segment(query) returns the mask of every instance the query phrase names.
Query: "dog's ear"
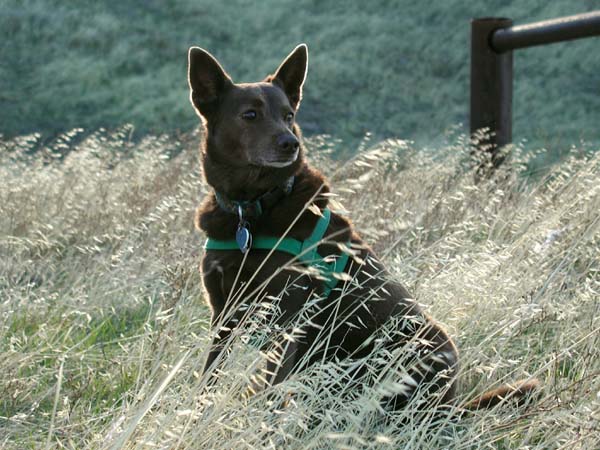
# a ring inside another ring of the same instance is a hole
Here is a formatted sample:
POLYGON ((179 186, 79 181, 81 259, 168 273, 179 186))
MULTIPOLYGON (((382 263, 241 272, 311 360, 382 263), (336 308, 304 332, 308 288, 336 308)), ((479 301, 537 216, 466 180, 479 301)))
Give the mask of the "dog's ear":
POLYGON ((214 57, 210 53, 203 49, 198 47, 190 47, 188 54, 188 80, 190 88, 190 99, 197 112, 203 116, 206 117, 214 107, 219 97, 227 88, 233 84, 232 80, 214 57))
POLYGON ((280 86, 286 94, 293 108, 297 109, 302 97, 302 87, 306 77, 308 60, 308 50, 306 44, 300 44, 289 54, 279 67, 273 76, 269 77, 270 81, 280 86))

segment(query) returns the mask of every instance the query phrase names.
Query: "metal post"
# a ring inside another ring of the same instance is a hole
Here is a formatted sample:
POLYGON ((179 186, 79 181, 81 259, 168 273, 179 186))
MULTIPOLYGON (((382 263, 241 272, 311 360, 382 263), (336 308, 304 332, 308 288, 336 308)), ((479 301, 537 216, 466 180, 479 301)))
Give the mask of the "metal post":
POLYGON ((472 136, 477 132, 484 129, 488 131, 486 135, 477 139, 476 148, 490 154, 493 167, 498 167, 504 158, 498 150, 512 141, 512 96, 513 62, 512 51, 498 53, 493 50, 490 44, 490 39, 494 30, 510 27, 513 22, 506 18, 480 18, 471 20, 471 76, 470 109, 470 131, 472 136))

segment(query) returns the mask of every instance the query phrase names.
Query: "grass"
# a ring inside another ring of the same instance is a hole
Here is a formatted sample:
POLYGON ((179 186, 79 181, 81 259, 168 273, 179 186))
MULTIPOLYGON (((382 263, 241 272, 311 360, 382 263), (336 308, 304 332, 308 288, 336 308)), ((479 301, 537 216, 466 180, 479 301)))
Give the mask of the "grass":
MULTIPOLYGON (((469 83, 469 20, 479 16, 504 16, 520 24, 594 10, 594 1, 578 0, 567 2, 486 0, 477 2, 450 0, 422 4, 406 0, 349 1, 344 3, 309 0, 226 1, 198 0, 149 1, 85 0, 67 3, 57 0, 2 0, 0 8, 0 132, 9 137, 41 131, 45 139, 79 126, 91 131, 103 126, 113 130, 125 122, 136 125, 136 137, 167 132, 191 130, 198 122, 188 102, 186 75, 186 53, 190 45, 200 45, 214 53, 237 81, 255 81, 272 72, 291 49, 301 41, 309 44, 310 64, 301 119, 304 131, 310 135, 326 133, 345 140, 354 149, 368 131, 377 139, 398 137, 417 141, 421 145, 441 145, 445 131, 457 124, 468 124, 469 83)), ((523 50, 515 52, 514 140, 528 139, 535 146, 559 152, 582 139, 598 144, 600 137, 598 124, 600 58, 595 38, 523 50)))
MULTIPOLYGON (((46 145, 38 134, 0 141, 0 400, 0 447, 10 449, 39 448, 287 448, 310 449, 385 448, 520 449, 597 448, 600 444, 600 267, 597 260, 600 247, 600 153, 571 148, 564 161, 534 178, 526 178, 523 171, 535 152, 517 147, 510 162, 491 180, 474 185, 465 137, 455 136, 438 149, 416 148, 406 141, 360 142, 355 157, 342 163, 330 159, 340 143, 319 135, 308 140, 309 158, 326 172, 350 217, 393 273, 456 338, 461 352, 460 401, 503 382, 536 375, 543 383, 540 398, 521 409, 509 405, 432 425, 429 414, 415 415, 416 404, 399 413, 381 415, 377 399, 396 380, 386 379, 360 393, 333 389, 344 369, 343 364, 322 364, 256 396, 245 396, 249 380, 259 372, 265 355, 243 344, 244 327, 234 340, 217 387, 208 390, 201 372, 209 338, 209 314, 197 269, 204 237, 191 226, 194 208, 208 191, 198 172, 197 134, 187 134, 176 140, 164 135, 132 141, 130 126, 112 132, 101 130, 84 136, 77 129, 46 145), (276 399, 289 398, 286 408, 276 399)), ((383 355, 376 352, 363 363, 371 365, 383 355)))

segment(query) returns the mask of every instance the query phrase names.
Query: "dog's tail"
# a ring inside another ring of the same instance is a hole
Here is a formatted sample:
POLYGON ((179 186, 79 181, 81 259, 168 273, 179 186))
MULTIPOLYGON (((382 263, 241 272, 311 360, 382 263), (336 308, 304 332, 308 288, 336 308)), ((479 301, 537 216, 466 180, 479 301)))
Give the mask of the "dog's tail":
POLYGON ((540 382, 536 379, 527 379, 518 381, 511 383, 505 384, 495 389, 489 391, 468 402, 460 407, 469 410, 475 410, 494 407, 495 405, 506 402, 519 405, 524 403, 527 399, 532 397, 540 387, 540 382))

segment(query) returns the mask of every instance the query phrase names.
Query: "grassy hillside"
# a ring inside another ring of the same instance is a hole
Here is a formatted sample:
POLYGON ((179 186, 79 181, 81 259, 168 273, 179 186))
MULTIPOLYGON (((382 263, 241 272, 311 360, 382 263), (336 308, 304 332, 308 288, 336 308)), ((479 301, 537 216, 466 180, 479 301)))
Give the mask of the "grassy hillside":
MULTIPOLYGON (((102 127, 114 128, 126 123, 135 124, 138 138, 146 133, 191 129, 197 122, 186 98, 186 49, 191 45, 201 45, 214 53, 237 80, 254 81, 272 71, 282 59, 298 42, 307 42, 310 49, 310 71, 301 121, 308 134, 324 132, 348 141, 347 153, 367 131, 376 137, 415 139, 422 143, 438 142, 449 127, 468 122, 469 20, 477 16, 509 16, 519 24, 598 9, 596 0, 575 0, 567 2, 489 0, 476 2, 453 0, 426 3, 382 0, 341 2, 308 0, 259 1, 237 0, 218 2, 210 0, 116 1, 1 0, 0 9, 0 132, 8 136, 40 131, 47 135, 80 127, 93 130, 102 127)), ((582 138, 600 142, 600 55, 597 38, 520 51, 515 56, 515 140, 526 138, 538 145, 562 149, 582 138)))
MULTIPOLYGON (((476 186, 464 163, 469 149, 457 137, 436 153, 414 148, 400 140, 360 148, 361 156, 340 166, 328 158, 336 143, 319 137, 309 141, 309 157, 325 170, 348 213, 397 278, 403 281, 433 316, 442 320, 456 339, 462 355, 460 402, 499 383, 536 375, 543 384, 539 399, 523 408, 505 406, 430 426, 431 415, 415 415, 416 404, 395 415, 378 413, 378 398, 398 380, 383 379, 362 393, 335 392, 331 386, 343 368, 335 364, 321 365, 251 399, 244 396, 250 377, 259 372, 264 356, 244 344, 245 327, 237 335, 217 386, 208 390, 200 373, 209 340, 208 317, 197 269, 204 237, 191 228, 194 207, 208 190, 197 173, 196 135, 177 141, 164 137, 147 137, 133 144, 129 139, 129 128, 112 134, 98 130, 76 145, 68 134, 51 146, 40 146, 36 136, 0 141, 0 403, 0 447, 7 449, 42 448, 130 448, 227 449, 231 448, 354 449, 490 448, 515 449, 599 448, 600 388, 599 250, 600 246, 600 152, 585 155, 580 149, 572 149, 565 163, 537 182, 523 183, 519 175, 526 160, 516 158, 494 179, 476 186), (286 407, 279 408, 282 397, 290 399, 286 407)), ((363 362, 370 365, 379 353, 363 362)))

